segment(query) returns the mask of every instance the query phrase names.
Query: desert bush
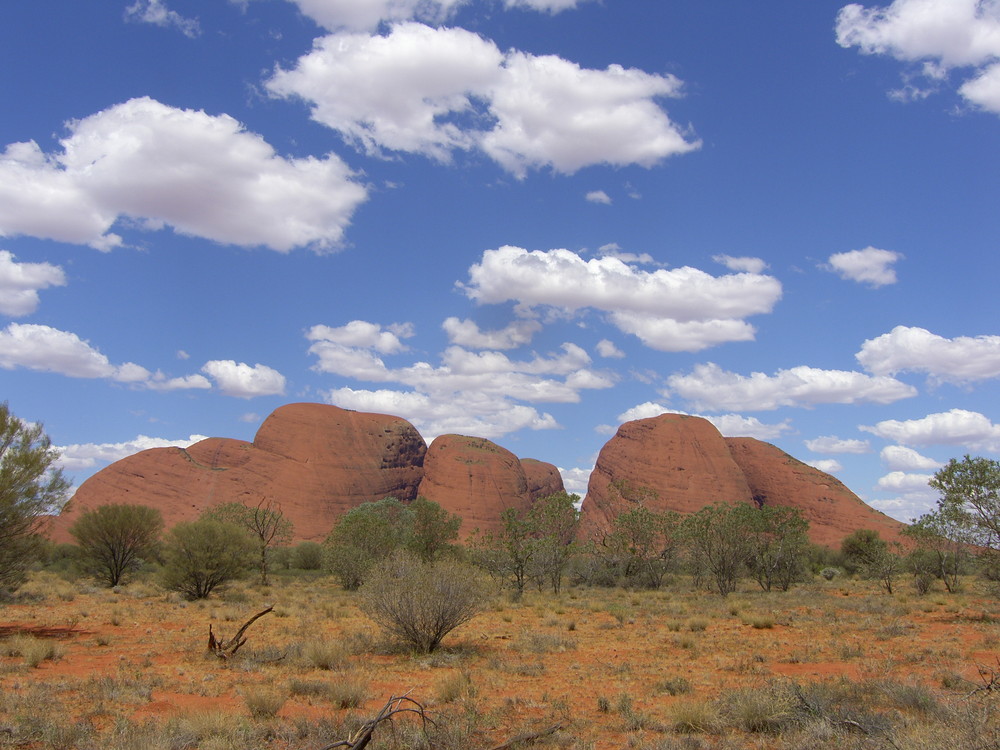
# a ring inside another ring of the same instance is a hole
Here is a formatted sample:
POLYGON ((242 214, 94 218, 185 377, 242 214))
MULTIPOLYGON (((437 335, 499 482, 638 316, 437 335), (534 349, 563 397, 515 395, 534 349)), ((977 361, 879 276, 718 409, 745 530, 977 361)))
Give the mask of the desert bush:
POLYGON ((275 717, 284 705, 287 698, 270 687, 255 686, 242 690, 242 697, 251 716, 256 719, 269 719, 275 717))
POLYGON ((299 544, 292 548, 290 558, 290 564, 292 568, 303 570, 320 570, 323 565, 323 549, 321 545, 315 542, 306 541, 299 544))
POLYGON ((156 555, 163 526, 162 514, 157 509, 142 505, 120 504, 107 504, 85 511, 68 531, 76 539, 79 549, 79 560, 84 570, 109 588, 117 586, 130 574, 139 569, 143 563, 156 555))
POLYGON ((372 570, 360 593, 360 606, 363 612, 390 633, 421 653, 429 653, 435 650, 446 635, 484 610, 490 600, 489 587, 472 567, 455 561, 447 560, 424 562, 410 554, 400 551, 372 570))
POLYGON ((301 644, 298 650, 299 660, 305 665, 312 668, 324 670, 341 670, 350 666, 349 652, 339 643, 328 640, 312 640, 301 644))
POLYGON ((332 703, 340 709, 355 708, 361 705, 367 697, 367 685, 363 679, 355 675, 348 674, 330 683, 327 696, 332 703))
POLYGON ((200 520, 192 522, 179 523, 169 531, 164 550, 165 564, 162 573, 162 582, 168 590, 177 591, 190 600, 207 598, 215 589, 245 575, 254 562, 255 544, 244 531, 234 525, 212 520, 200 520))
POLYGON ((824 567, 820 572, 820 576, 826 580, 831 581, 835 578, 841 574, 841 572, 838 568, 830 567, 824 567))
POLYGON ((730 691, 723 696, 721 703, 721 713, 730 724, 743 731, 751 733, 778 733, 791 724, 795 717, 796 700, 789 689, 774 684, 749 688, 743 688, 730 691))
POLYGON ((716 708, 710 701, 702 700, 685 700, 677 702, 670 710, 670 725, 674 732, 685 734, 710 733, 716 730, 719 722, 719 716, 716 708))

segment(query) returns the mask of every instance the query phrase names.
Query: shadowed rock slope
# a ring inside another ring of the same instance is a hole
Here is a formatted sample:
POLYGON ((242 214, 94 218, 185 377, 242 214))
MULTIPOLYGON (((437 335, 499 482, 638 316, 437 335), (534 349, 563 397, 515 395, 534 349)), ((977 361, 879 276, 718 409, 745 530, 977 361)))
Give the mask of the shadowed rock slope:
POLYGON ((617 514, 641 502, 654 511, 695 512, 705 505, 722 502, 782 505, 798 508, 810 525, 810 538, 817 543, 834 547, 855 529, 868 528, 877 530, 883 538, 894 540, 904 525, 871 508, 834 477, 798 461, 772 445, 750 438, 724 438, 710 422, 698 417, 673 414, 624 423, 599 454, 582 508, 584 533, 596 538, 606 531, 617 514))

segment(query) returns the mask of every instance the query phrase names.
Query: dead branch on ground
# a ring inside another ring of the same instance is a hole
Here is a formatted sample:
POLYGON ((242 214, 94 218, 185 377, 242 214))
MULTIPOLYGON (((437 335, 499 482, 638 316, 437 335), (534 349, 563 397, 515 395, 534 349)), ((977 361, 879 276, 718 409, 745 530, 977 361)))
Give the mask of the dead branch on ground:
POLYGON ((395 715, 403 713, 413 713, 420 716, 426 734, 426 724, 435 724, 427 715, 423 705, 405 695, 399 696, 392 696, 381 709, 377 716, 364 724, 349 738, 325 746, 320 750, 332 750, 336 748, 344 747, 350 750, 361 750, 367 746, 371 740, 374 732, 382 722, 391 721, 395 715))
POLYGON ((255 621, 273 610, 273 604, 247 620, 232 638, 227 641, 222 636, 216 637, 210 622, 209 632, 208 649, 219 658, 225 660, 233 656, 246 641, 245 634, 248 629, 255 621))

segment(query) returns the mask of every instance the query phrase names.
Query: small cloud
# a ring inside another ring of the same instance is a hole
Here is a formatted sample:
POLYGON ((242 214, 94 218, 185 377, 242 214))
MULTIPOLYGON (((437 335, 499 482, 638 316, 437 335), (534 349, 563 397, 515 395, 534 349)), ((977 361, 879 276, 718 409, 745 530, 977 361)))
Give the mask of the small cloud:
POLYGON ((246 423, 255 423, 260 422, 261 418, 259 414, 251 412, 245 413, 239 417, 239 421, 246 423))
POLYGON ((130 21, 148 23, 165 28, 174 27, 189 38, 194 38, 200 35, 201 31, 199 20, 185 18, 175 11, 168 9, 162 0, 138 0, 125 9, 125 20, 130 21))
POLYGON ((827 270, 831 270, 844 279, 866 284, 874 288, 896 283, 897 279, 893 264, 904 257, 901 253, 880 249, 869 246, 865 249, 833 254, 828 259, 827 270))
POLYGON ((604 338, 603 340, 599 341, 596 347, 598 353, 601 357, 608 358, 624 358, 625 354, 620 350, 617 347, 614 343, 604 338))
POLYGON ((713 256, 714 261, 723 265, 732 271, 759 274, 768 268, 768 264, 760 258, 750 257, 735 257, 723 254, 713 256))
POLYGON ((215 380, 221 392, 226 395, 242 398, 251 398, 259 396, 284 394, 286 381, 284 376, 274 369, 260 364, 250 365, 229 360, 208 361, 201 370, 215 380))
POLYGON ((817 453, 852 454, 863 454, 869 452, 870 444, 866 440, 848 439, 843 439, 833 436, 824 436, 811 440, 806 440, 805 445, 811 451, 817 453))
POLYGON ((186 360, 190 359, 190 354, 184 350, 177 350, 176 357, 180 360, 186 360))
POLYGON ((806 462, 806 463, 823 472, 830 474, 835 474, 842 471, 843 467, 836 459, 820 459, 813 461, 806 462))
POLYGON ((612 200, 608 194, 600 189, 595 191, 591 191, 586 194, 585 199, 589 202, 607 205, 612 205, 612 200))

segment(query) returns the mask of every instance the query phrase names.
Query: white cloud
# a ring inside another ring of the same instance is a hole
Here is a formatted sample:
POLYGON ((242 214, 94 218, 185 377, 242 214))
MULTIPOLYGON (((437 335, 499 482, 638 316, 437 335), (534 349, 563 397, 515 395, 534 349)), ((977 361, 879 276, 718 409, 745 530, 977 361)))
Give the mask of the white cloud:
POLYGON ((613 201, 604 190, 597 190, 586 193, 585 200, 589 202, 607 205, 611 205, 613 201))
POLYGON ((962 446, 975 450, 983 450, 996 453, 1000 451, 1000 425, 994 425, 989 418, 980 413, 959 409, 952 409, 948 412, 934 413, 920 419, 908 420, 888 420, 880 422, 873 426, 858 426, 861 430, 904 445, 949 445, 962 446))
POLYGON ((249 365, 231 360, 215 360, 207 362, 201 370, 215 380, 221 392, 227 395, 242 398, 250 398, 269 395, 280 395, 285 392, 286 378, 277 371, 262 364, 249 365))
POLYGON ((854 250, 831 255, 828 259, 828 266, 843 279, 864 283, 876 288, 882 286, 896 283, 897 279, 895 271, 892 265, 903 257, 901 254, 891 251, 868 247, 862 250, 854 250))
POLYGON ((925 372, 937 381, 960 383, 1000 377, 1000 336, 988 336, 945 338, 918 327, 897 326, 890 332, 864 342, 855 357, 865 369, 873 373, 893 375, 902 371, 925 372))
POLYGON ((753 274, 760 274, 768 268, 768 264, 760 258, 752 257, 736 257, 722 254, 713 256, 714 261, 723 265, 733 272, 743 272, 753 274))
POLYGON ((201 374, 195 374, 178 377, 169 377, 158 371, 145 381, 144 385, 149 389, 155 391, 166 392, 178 390, 197 389, 206 390, 212 388, 211 382, 201 374))
POLYGON ((603 339, 597 343, 596 348, 599 355, 604 358, 624 358, 625 354, 611 341, 607 339, 603 339))
POLYGON ((843 439, 833 436, 823 436, 815 439, 804 441, 807 448, 811 451, 817 453, 852 454, 861 454, 868 453, 870 449, 868 441, 852 439, 843 439))
POLYGON ((562 479, 565 490, 569 493, 579 495, 582 499, 586 495, 589 483, 589 479, 593 469, 591 468, 568 468, 557 467, 562 479))
POLYGON ((823 472, 830 474, 835 474, 843 470, 842 464, 838 461, 834 459, 816 459, 818 460, 806 461, 807 464, 823 472))
POLYGON ((541 324, 534 320, 523 319, 513 321, 502 329, 483 332, 473 320, 460 320, 456 317, 448 317, 442 325, 451 343, 466 347, 481 349, 513 349, 530 343, 535 333, 541 330, 541 324))
POLYGON ((20 367, 33 370, 51 372, 78 378, 107 378, 124 382, 132 382, 149 377, 150 373, 139 366, 129 362, 115 367, 107 357, 75 334, 43 325, 13 323, 0 333, 0 368, 11 370, 20 367))
POLYGON ((35 311, 39 303, 38 291, 53 286, 64 286, 66 282, 65 275, 61 267, 45 263, 17 263, 14 255, 5 250, 0 250, 0 314, 16 317, 27 315, 35 311))
POLYGON ((380 325, 360 320, 354 320, 343 326, 334 328, 322 325, 314 325, 306 334, 307 339, 313 341, 327 341, 349 347, 371 348, 383 354, 393 354, 405 351, 407 347, 403 344, 401 339, 413 337, 414 333, 413 324, 394 324, 383 330, 380 325))
POLYGON ((836 370, 825 370, 803 366, 778 371, 773 375, 757 372, 747 376, 723 370, 713 363, 697 365, 689 375, 675 374, 666 379, 670 392, 683 398, 700 409, 751 411, 770 410, 785 406, 807 407, 830 403, 845 404, 874 403, 885 404, 916 395, 916 389, 890 377, 874 377, 856 372, 836 370))
POLYGON ((625 332, 634 334, 650 347, 665 351, 696 351, 722 342, 752 340, 755 330, 741 318, 770 311, 781 295, 781 284, 772 277, 745 273, 715 277, 692 267, 646 272, 612 256, 585 260, 569 250, 529 251, 517 247, 505 246, 499 249, 484 251, 481 262, 469 268, 470 283, 460 286, 469 297, 481 303, 500 303, 513 300, 524 307, 547 306, 571 312, 592 308, 610 313, 610 321, 625 332))
POLYGON ((908 473, 901 471, 893 471, 878 480, 877 486, 879 490, 885 491, 909 493, 914 492, 926 492, 933 495, 933 491, 928 491, 928 483, 933 476, 925 474, 908 473))
POLYGON ((923 471, 940 468, 942 464, 935 460, 924 456, 911 448, 898 445, 884 447, 880 454, 881 462, 892 471, 923 471))
POLYGON ((653 100, 681 94, 678 79, 613 65, 604 70, 591 70, 554 56, 539 57, 516 51, 503 54, 493 42, 460 28, 435 28, 410 21, 393 26, 385 36, 341 31, 315 41, 313 50, 300 58, 292 69, 277 69, 265 85, 274 97, 299 97, 310 105, 312 119, 338 131, 357 147, 375 155, 385 150, 418 153, 446 162, 456 150, 480 149, 517 177, 524 177, 528 169, 549 167, 566 174, 594 164, 651 166, 667 157, 697 148, 653 100))
POLYGON ((192 435, 186 439, 172 440, 140 435, 132 440, 119 443, 87 444, 75 444, 56 447, 61 454, 58 462, 59 466, 68 471, 75 471, 93 468, 99 464, 108 464, 147 449, 174 446, 184 448, 207 438, 202 435, 192 435))
POLYGON ((317 24, 331 31, 345 29, 355 31, 374 31, 382 22, 393 23, 415 19, 419 19, 434 23, 442 22, 458 7, 469 0, 291 0, 303 14, 313 19, 317 24))
POLYGON ((278 156, 272 147, 228 115, 213 116, 200 111, 173 108, 148 98, 136 98, 67 125, 71 135, 61 141, 62 153, 45 155, 35 142, 10 144, 0 159, 0 235, 27 235, 92 246, 105 251, 122 243, 120 237, 110 231, 119 217, 139 220, 148 230, 170 225, 179 233, 239 246, 265 246, 283 253, 304 245, 320 250, 337 247, 354 210, 366 197, 366 191, 339 157, 288 159, 278 156))
POLYGON ((1000 6, 993 0, 896 0, 886 7, 866 8, 859 4, 850 4, 840 10, 837 20, 837 42, 844 47, 856 47, 864 54, 888 55, 898 60, 911 63, 924 62, 923 72, 933 80, 940 80, 946 71, 956 68, 970 68, 972 76, 959 88, 959 93, 972 103, 987 110, 1000 113, 1000 69, 996 63, 1000 55, 1000 6))
POLYGON ((187 19, 175 11, 168 9, 162 0, 138 0, 125 9, 125 18, 129 21, 148 23, 162 27, 174 27, 190 38, 196 38, 201 32, 200 25, 197 19, 187 19))
MULTIPOLYGON (((746 417, 736 414, 727 414, 723 415, 691 415, 700 417, 712 423, 724 437, 750 437, 765 441, 774 440, 791 428, 788 419, 779 424, 766 424, 753 417, 746 417)), ((617 416, 620 423, 659 416, 664 413, 687 414, 687 412, 680 411, 655 402, 644 402, 617 416)))

